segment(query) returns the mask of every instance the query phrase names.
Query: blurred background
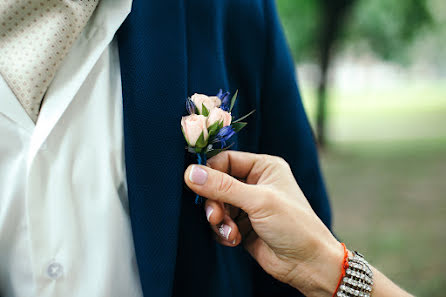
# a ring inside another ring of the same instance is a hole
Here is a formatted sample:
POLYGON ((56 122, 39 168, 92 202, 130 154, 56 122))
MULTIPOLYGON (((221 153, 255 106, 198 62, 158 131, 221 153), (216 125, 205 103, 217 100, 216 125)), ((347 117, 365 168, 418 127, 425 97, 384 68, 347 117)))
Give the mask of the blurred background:
POLYGON ((397 283, 417 296, 446 296, 446 165, 446 0, 276 0, 287 37, 297 65, 299 83, 306 109, 318 140, 321 153, 321 162, 334 210, 334 231, 348 246, 364 253, 370 261, 397 283))

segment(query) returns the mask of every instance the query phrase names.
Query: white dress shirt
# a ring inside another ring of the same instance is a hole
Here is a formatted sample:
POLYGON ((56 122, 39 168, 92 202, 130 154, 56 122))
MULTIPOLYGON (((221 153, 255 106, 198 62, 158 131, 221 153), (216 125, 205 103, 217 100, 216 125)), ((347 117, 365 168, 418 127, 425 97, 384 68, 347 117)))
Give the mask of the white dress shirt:
POLYGON ((101 0, 97 10, 65 59, 48 91, 36 126, 31 120, 0 75, 0 297, 21 297, 36 296, 43 297, 68 296, 91 297, 141 297, 142 293, 135 257, 128 208, 123 147, 122 99, 120 69, 117 41, 114 36, 131 9, 132 0, 101 0))

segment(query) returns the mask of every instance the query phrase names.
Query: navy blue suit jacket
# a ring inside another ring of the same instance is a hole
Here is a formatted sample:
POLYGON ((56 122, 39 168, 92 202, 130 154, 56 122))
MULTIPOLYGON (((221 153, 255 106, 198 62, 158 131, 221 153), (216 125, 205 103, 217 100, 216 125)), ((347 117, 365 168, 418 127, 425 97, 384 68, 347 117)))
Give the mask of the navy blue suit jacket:
POLYGON ((281 156, 289 162, 296 178, 317 214, 329 227, 331 218, 329 204, 319 169, 315 144, 302 104, 296 83, 294 65, 289 53, 273 0, 134 0, 132 11, 118 33, 123 87, 125 150, 131 221, 138 265, 144 296, 301 296, 299 292, 274 280, 265 274, 242 248, 225 248, 214 242, 202 208, 194 205, 194 195, 183 186, 183 174, 185 167, 193 160, 187 155, 180 125, 181 116, 185 114, 185 99, 194 93, 215 94, 220 88, 231 91, 239 90, 239 97, 234 113, 241 116, 254 109, 258 110, 249 120, 249 126, 238 135, 236 148, 240 150, 281 156))

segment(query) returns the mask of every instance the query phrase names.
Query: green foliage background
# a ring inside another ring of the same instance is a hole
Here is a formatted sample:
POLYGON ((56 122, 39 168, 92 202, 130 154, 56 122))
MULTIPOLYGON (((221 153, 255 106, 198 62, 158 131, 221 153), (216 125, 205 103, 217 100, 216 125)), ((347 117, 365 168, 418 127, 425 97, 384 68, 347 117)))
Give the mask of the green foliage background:
MULTIPOLYGON (((408 66, 423 61, 423 70, 414 72, 392 86, 379 87, 373 85, 360 88, 344 89, 329 84, 327 92, 329 98, 327 127, 329 146, 321 151, 321 164, 332 203, 334 219, 334 231, 347 245, 364 253, 373 265, 380 269, 391 279, 416 296, 444 297, 446 289, 446 257, 444 251, 446 244, 446 184, 444 180, 446 170, 446 0, 356 0, 350 10, 343 29, 337 39, 334 56, 346 57, 366 55, 408 66), (423 76, 427 67, 429 76, 423 76)), ((294 56, 297 63, 318 63, 319 39, 322 12, 328 0, 277 0, 280 15, 294 56)), ((317 89, 305 79, 300 82, 304 103, 311 121, 314 127, 317 98, 317 89)))
MULTIPOLYGON (((409 64, 414 45, 417 40, 426 40, 427 35, 432 48, 428 53, 435 56, 434 52, 438 53, 445 49, 446 29, 446 0, 356 0, 347 18, 344 28, 339 37, 338 50, 351 49, 359 54, 366 49, 372 52, 381 58, 409 64)), ((318 44, 318 38, 322 9, 327 2, 322 0, 277 0, 279 12, 294 56, 297 62, 314 61, 318 58, 315 54, 318 44)))

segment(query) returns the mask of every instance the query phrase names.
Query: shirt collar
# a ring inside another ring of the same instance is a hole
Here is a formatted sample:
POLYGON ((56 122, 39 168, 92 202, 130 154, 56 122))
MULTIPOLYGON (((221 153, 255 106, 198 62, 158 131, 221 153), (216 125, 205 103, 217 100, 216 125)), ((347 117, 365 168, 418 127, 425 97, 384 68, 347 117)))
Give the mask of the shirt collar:
POLYGON ((132 4, 132 0, 101 0, 95 12, 82 32, 70 51, 65 58, 48 90, 37 122, 35 127, 33 136, 31 142, 30 159, 31 161, 39 148, 44 142, 67 108, 84 82, 101 55, 113 39, 115 34, 130 12, 132 4))

